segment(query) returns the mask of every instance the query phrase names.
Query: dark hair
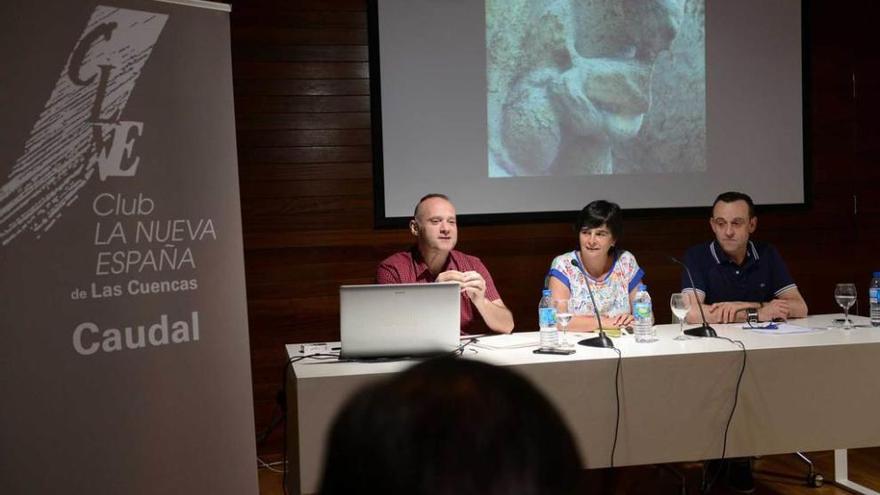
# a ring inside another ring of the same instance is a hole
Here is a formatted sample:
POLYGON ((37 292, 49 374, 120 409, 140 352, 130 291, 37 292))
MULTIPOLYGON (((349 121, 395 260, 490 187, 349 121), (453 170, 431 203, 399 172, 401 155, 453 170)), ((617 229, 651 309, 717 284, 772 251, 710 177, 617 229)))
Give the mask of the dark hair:
POLYGON ((755 206, 751 197, 744 193, 733 191, 729 191, 718 195, 712 206, 713 213, 715 205, 719 202, 731 203, 737 201, 742 201, 747 202, 749 218, 755 217, 755 206))
POLYGON ((372 492, 390 494, 524 494, 567 494, 576 493, 581 462, 571 434, 556 409, 530 382, 510 370, 477 361, 454 358, 441 358, 421 363, 390 379, 361 390, 349 400, 335 419, 329 436, 321 484, 321 494, 326 495, 372 492))
MULTIPOLYGON (((618 204, 604 200, 598 200, 590 203, 584 207, 578 215, 574 225, 576 235, 580 234, 581 230, 585 228, 592 229, 605 225, 609 230, 615 240, 619 240, 623 232, 623 224, 622 211, 618 204)), ((608 253, 613 252, 614 248, 613 246, 608 253)))
POLYGON ((414 209, 413 217, 416 217, 418 212, 419 206, 425 201, 432 198, 440 198, 445 200, 450 201, 446 195, 438 193, 431 193, 422 197, 417 203, 414 209))

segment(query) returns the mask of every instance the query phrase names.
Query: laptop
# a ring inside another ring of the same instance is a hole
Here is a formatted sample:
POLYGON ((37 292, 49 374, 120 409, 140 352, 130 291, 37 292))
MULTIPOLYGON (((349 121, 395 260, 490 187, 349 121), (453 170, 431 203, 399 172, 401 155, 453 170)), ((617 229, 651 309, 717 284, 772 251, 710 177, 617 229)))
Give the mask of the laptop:
POLYGON ((346 285, 340 287, 340 305, 341 357, 345 359, 358 358, 374 358, 435 355, 453 351, 459 346, 460 326, 460 285, 454 282, 443 283, 368 285, 346 285))

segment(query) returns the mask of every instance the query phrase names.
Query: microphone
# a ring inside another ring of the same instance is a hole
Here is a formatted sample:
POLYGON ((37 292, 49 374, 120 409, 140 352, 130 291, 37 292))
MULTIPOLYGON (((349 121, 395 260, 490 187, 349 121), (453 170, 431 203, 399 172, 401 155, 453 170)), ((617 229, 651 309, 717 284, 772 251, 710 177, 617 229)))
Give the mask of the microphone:
POLYGON ((602 327, 601 318, 598 312, 598 307, 591 289, 589 279, 584 269, 579 263, 577 259, 572 260, 572 265, 579 268, 584 275, 587 288, 592 304, 595 316, 597 320, 599 332, 599 336, 585 339, 578 342, 579 345, 602 348, 615 348, 614 344, 604 331, 602 327))
POLYGON ((702 309, 702 305, 698 299, 695 284, 688 266, 674 257, 670 256, 671 261, 682 266, 685 270, 689 279, 699 311, 702 321, 702 326, 684 330, 684 334, 692 336, 703 337, 717 337, 717 333, 707 322, 704 313, 702 309))

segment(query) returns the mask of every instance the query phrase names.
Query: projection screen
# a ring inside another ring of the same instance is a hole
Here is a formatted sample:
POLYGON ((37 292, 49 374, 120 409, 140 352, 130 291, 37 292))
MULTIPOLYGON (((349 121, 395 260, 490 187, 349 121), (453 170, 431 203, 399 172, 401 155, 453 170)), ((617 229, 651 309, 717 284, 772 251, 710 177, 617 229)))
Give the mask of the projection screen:
POLYGON ((411 215, 413 206, 424 193, 439 192, 450 195, 460 215, 547 214, 577 210, 594 199, 609 199, 630 210, 706 206, 720 192, 737 189, 751 194, 758 204, 797 204, 805 202, 804 106, 801 2, 786 0, 706 1, 702 0, 377 0, 371 3, 371 74, 377 224, 411 215))

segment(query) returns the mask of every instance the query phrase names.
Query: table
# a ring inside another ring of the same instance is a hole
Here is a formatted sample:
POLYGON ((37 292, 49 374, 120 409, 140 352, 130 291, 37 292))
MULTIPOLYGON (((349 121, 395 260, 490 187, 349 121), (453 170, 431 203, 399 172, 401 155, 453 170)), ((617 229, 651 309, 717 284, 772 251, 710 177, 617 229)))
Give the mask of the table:
MULTIPOLYGON (((720 336, 741 340, 747 350, 746 366, 727 440, 726 457, 737 457, 835 449, 835 482, 861 493, 876 493, 847 479, 846 449, 880 446, 880 329, 869 327, 867 317, 851 317, 861 327, 852 330, 828 329, 835 315, 818 315, 790 322, 796 325, 822 330, 802 334, 768 335, 742 329, 740 325, 713 325, 720 336)), ((618 466, 702 460, 721 457, 724 431, 732 406, 743 354, 739 347, 721 339, 672 340, 678 333, 678 325, 657 325, 658 342, 637 344, 631 335, 613 339, 622 354, 620 385, 621 415, 614 465, 618 466)), ((613 350, 579 347, 574 355, 534 355, 538 332, 483 337, 464 356, 512 368, 529 379, 557 406, 572 432, 587 468, 609 467, 616 412, 614 375, 618 356, 613 350), (516 346, 529 341, 536 343, 533 347, 516 346)), ((319 361, 308 357, 290 366, 287 386, 289 493, 316 493, 324 454, 325 437, 336 413, 351 392, 410 366, 415 361, 360 362, 319 361)), ((300 356, 300 344, 286 346, 290 357, 300 356)), ((589 335, 569 333, 571 341, 589 335)))

